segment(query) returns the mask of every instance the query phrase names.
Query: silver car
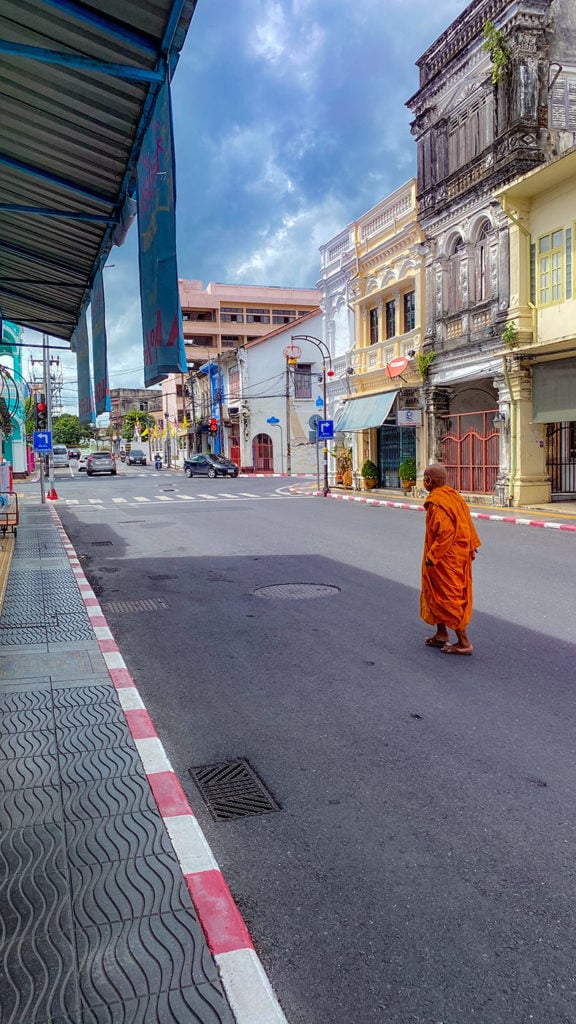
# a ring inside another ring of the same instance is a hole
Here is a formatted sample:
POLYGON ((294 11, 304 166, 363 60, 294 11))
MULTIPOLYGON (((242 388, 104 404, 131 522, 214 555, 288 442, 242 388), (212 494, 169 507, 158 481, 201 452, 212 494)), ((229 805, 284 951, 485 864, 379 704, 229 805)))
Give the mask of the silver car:
POLYGON ((88 476, 100 473, 109 473, 116 476, 117 470, 114 455, 110 452, 102 452, 92 452, 88 457, 86 461, 86 472, 88 476))

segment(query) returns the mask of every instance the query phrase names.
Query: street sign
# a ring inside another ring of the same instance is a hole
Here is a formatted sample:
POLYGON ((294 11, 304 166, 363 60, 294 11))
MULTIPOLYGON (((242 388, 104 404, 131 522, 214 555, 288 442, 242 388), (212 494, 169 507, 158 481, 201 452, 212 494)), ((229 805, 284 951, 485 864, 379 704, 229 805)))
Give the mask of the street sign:
POLYGON ((319 420, 317 425, 318 437, 320 439, 334 439, 334 420, 319 420))
POLYGON ((278 418, 274 416, 271 416, 265 421, 269 424, 279 424, 279 422, 280 422, 278 418))
POLYGON ((317 414, 313 414, 309 419, 308 423, 311 430, 316 431, 318 423, 322 420, 321 416, 317 414))
POLYGON ((33 449, 35 452, 48 453, 52 451, 52 435, 51 431, 33 431, 33 449))
POLYGON ((324 405, 323 398, 319 396, 318 397, 315 403, 316 407, 320 408, 321 407, 324 405))

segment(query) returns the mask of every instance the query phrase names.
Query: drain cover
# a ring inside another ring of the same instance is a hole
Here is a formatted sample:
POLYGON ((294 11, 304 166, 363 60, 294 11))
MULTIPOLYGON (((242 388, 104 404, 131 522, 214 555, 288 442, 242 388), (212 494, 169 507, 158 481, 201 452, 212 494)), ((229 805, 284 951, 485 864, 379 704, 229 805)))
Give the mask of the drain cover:
POLYGON ((168 608, 167 602, 162 598, 154 598, 152 599, 130 600, 110 602, 106 603, 103 607, 105 611, 113 613, 135 612, 154 611, 163 610, 168 608))
POLYGON ((113 541, 107 540, 101 540, 99 541, 92 541, 91 544, 93 546, 112 546, 113 541))
POLYGON ((320 597, 333 596, 341 592, 338 586, 312 583, 294 583, 288 584, 273 585, 259 588, 254 591, 254 596, 262 598, 285 599, 307 599, 320 597))
POLYGON ((244 758, 231 761, 190 768, 189 773, 196 784, 210 812, 215 820, 227 820, 246 816, 263 814, 281 810, 256 773, 244 758))

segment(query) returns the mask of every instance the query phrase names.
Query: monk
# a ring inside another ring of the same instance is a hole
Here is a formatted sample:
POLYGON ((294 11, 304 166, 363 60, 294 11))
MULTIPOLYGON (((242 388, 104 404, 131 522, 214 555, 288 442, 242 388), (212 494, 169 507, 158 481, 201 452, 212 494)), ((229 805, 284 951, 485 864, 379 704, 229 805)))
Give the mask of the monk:
POLYGON ((425 622, 436 626, 436 632, 425 640, 426 645, 439 648, 444 654, 470 656, 474 650, 466 632, 472 613, 472 562, 481 543, 474 527, 468 506, 460 494, 446 484, 446 470, 442 464, 432 464, 426 469, 423 479, 425 488, 429 493, 424 503, 426 514, 426 528, 422 569, 421 615, 425 622), (456 643, 450 643, 449 628, 456 633, 456 643))

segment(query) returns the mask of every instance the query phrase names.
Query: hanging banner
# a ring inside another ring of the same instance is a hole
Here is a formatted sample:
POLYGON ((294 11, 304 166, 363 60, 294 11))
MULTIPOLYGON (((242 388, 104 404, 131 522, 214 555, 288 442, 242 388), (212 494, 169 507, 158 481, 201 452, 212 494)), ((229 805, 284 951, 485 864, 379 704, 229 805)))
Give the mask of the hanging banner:
POLYGON ((70 341, 72 351, 76 352, 77 362, 78 394, 78 410, 80 424, 92 424, 95 420, 95 414, 90 371, 89 344, 85 312, 83 312, 70 341))
POLYGON ((144 138, 137 170, 138 223, 140 286, 144 347, 144 387, 159 383, 168 373, 183 373, 187 370, 180 309, 176 252, 175 209, 175 183, 170 89, 167 80, 157 96, 153 116, 144 138))
POLYGON ((107 341, 105 317, 105 306, 102 271, 100 269, 95 276, 91 299, 92 343, 92 360, 94 380, 95 410, 97 415, 111 410, 107 355, 107 341))

